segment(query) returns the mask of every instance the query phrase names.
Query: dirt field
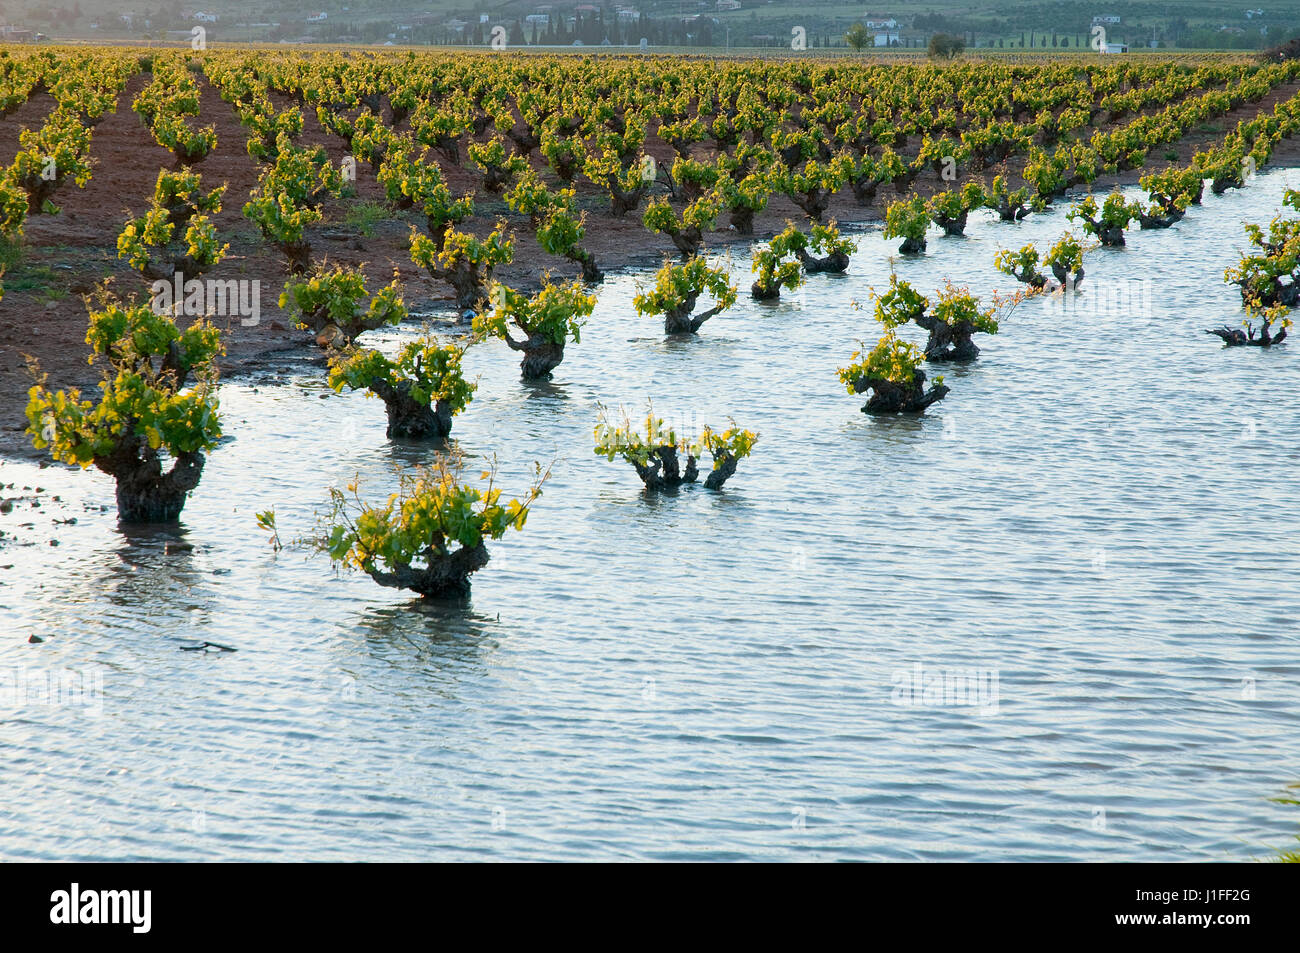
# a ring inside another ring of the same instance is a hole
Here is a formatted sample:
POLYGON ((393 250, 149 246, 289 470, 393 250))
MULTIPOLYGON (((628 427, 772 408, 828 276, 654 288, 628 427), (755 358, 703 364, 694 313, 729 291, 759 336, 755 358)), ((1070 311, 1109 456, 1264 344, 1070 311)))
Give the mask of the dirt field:
MULTIPOLYGON (((84 295, 106 278, 117 295, 146 294, 149 282, 117 258, 116 238, 126 221, 145 212, 159 169, 176 167, 173 156, 156 142, 129 104, 150 78, 140 74, 129 81, 115 111, 95 127, 92 145, 94 175, 83 191, 68 183, 54 197, 61 214, 33 216, 27 221, 25 254, 5 275, 0 320, 0 456, 37 456, 25 434, 23 411, 31 381, 27 358, 36 358, 54 386, 92 388, 99 376, 86 362, 84 295)), ((313 341, 276 307, 287 272, 282 257, 240 213, 244 202, 256 184, 260 167, 245 153, 246 134, 232 108, 199 76, 203 92, 199 125, 216 125, 218 148, 195 167, 209 188, 224 182, 228 186, 217 224, 230 247, 227 258, 204 276, 217 279, 258 279, 261 283, 261 323, 248 329, 230 318, 222 371, 228 376, 310 360, 325 364, 313 341)), ((415 315, 449 305, 451 289, 411 263, 406 245, 415 218, 394 213, 373 224, 369 237, 347 219, 368 203, 382 202, 383 193, 366 163, 358 163, 355 197, 327 203, 325 222, 309 231, 315 259, 365 267, 373 292, 398 273, 408 307, 415 315)), ((473 232, 485 234, 500 215, 513 224, 516 238, 515 263, 497 270, 496 277, 517 288, 535 285, 545 270, 560 278, 577 275, 576 265, 541 252, 526 219, 509 212, 503 200, 483 192, 476 169, 451 167, 441 159, 453 192, 478 192, 473 232)), ((579 187, 579 200, 588 213, 586 246, 603 270, 654 265, 673 250, 669 239, 645 230, 638 213, 617 221, 608 214, 606 200, 592 188, 579 187)), ((1179 164, 1188 162, 1196 150, 1221 139, 1224 130, 1298 92, 1300 84, 1278 88, 1260 104, 1247 105, 1173 146, 1154 149, 1148 169, 1098 181, 1094 188, 1102 191, 1168 164, 1164 153, 1175 150, 1179 164)), ((49 94, 40 93, 0 122, 0 153, 7 161, 16 153, 22 127, 39 127, 54 104, 49 94)), ((880 220, 882 208, 897 196, 886 187, 871 208, 858 206, 847 188, 834 201, 828 214, 847 227, 880 220)), ((755 239, 769 236, 803 215, 787 198, 777 195, 755 222, 755 239)), ((299 144, 324 144, 336 165, 345 154, 340 140, 323 132, 313 113, 305 113, 306 124, 299 144)), ((1275 151, 1274 164, 1293 164, 1300 155, 1300 145, 1286 142, 1275 151)), ((710 235, 709 246, 754 240, 727 230, 710 235)), ((672 149, 653 137, 646 150, 671 165, 672 149)), ((912 186, 925 195, 946 185, 927 173, 912 186)))

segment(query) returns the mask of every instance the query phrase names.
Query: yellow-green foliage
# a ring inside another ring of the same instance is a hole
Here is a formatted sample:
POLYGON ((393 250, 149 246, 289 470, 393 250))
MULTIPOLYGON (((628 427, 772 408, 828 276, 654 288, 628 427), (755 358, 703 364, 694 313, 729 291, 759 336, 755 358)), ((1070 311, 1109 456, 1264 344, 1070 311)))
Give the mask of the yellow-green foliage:
POLYGON ((923 198, 919 195, 914 194, 908 198, 894 202, 887 209, 883 237, 887 239, 897 237, 919 241, 923 241, 931 220, 930 213, 923 198))
POLYGON ((402 478, 400 490, 377 506, 361 500, 356 480, 344 490, 330 489, 330 512, 326 515, 323 535, 315 541, 318 549, 326 552, 334 563, 368 572, 403 569, 453 553, 452 544, 473 549, 488 539, 500 539, 510 528, 523 529, 532 503, 541 495, 541 486, 549 475, 538 466, 536 482, 522 499, 502 500, 502 491, 495 487, 495 471, 486 471, 481 475, 487 486, 480 488, 463 484, 459 462, 439 456, 431 467, 402 478))
MULTIPOLYGON (((332 270, 320 269, 303 279, 290 279, 279 298, 280 306, 311 320, 326 319, 346 332, 352 327, 373 328, 388 324, 399 324, 406 316, 407 312, 399 293, 397 279, 374 295, 363 312, 361 305, 367 294, 364 276, 360 269, 335 266, 332 270)), ((299 327, 314 327, 305 321, 299 327)))
POLYGON ((737 299, 737 292, 725 269, 709 266, 703 258, 693 258, 685 263, 666 262, 656 274, 655 286, 651 290, 635 295, 633 303, 639 315, 667 314, 678 311, 707 291, 716 299, 718 311, 733 307, 737 299))
POLYGON ((151 448, 172 454, 210 450, 221 436, 212 362, 222 351, 218 329, 200 320, 182 332, 169 317, 155 314, 147 304, 128 306, 113 304, 91 313, 86 341, 92 352, 91 361, 103 362, 100 401, 83 400, 78 390, 49 392, 43 379, 30 389, 26 411, 27 431, 37 449, 48 449, 55 460, 85 467, 107 460, 125 437, 145 437, 151 448), (195 386, 180 388, 176 382, 196 373, 195 386))
MULTIPOLYGON (((898 384, 910 384, 916 371, 924 360, 924 356, 920 348, 897 337, 893 329, 887 329, 872 350, 861 349, 853 354, 850 365, 839 370, 839 377, 850 393, 856 393, 854 383, 861 379, 883 379, 898 384)), ((936 377, 936 384, 942 384, 942 377, 936 377)))
POLYGON ((509 328, 514 325, 528 337, 540 336, 552 344, 562 344, 569 339, 580 343, 580 329, 594 310, 597 296, 585 294, 582 282, 575 281, 557 286, 545 275, 542 288, 532 295, 513 290, 499 283, 493 285, 489 299, 492 305, 491 309, 474 317, 472 326, 475 333, 503 339, 509 338, 509 328))
POLYGON ((423 338, 406 344, 395 359, 390 359, 377 350, 353 348, 331 361, 328 384, 339 393, 345 388, 369 390, 376 381, 382 381, 395 388, 403 382, 410 382, 409 396, 417 403, 428 407, 443 403, 453 415, 463 410, 470 402, 477 385, 465 380, 461 366, 464 348, 454 344, 440 344, 431 339, 423 338))
POLYGON ((410 249, 412 261, 436 275, 453 271, 462 266, 490 269, 494 266, 511 262, 514 255, 514 237, 507 236, 505 222, 500 222, 486 238, 480 239, 468 233, 453 228, 448 230, 442 248, 438 248, 437 243, 426 236, 413 232, 411 238, 410 249))
POLYGON ((738 427, 732 420, 732 426, 724 430, 718 430, 706 425, 695 440, 691 440, 669 427, 650 409, 638 428, 625 413, 620 423, 611 423, 602 407, 594 433, 596 454, 611 461, 618 457, 632 463, 645 466, 655 452, 664 447, 673 447, 679 452, 699 459, 706 450, 712 455, 715 468, 720 467, 729 456, 737 461, 749 456, 758 438, 758 433, 738 427))

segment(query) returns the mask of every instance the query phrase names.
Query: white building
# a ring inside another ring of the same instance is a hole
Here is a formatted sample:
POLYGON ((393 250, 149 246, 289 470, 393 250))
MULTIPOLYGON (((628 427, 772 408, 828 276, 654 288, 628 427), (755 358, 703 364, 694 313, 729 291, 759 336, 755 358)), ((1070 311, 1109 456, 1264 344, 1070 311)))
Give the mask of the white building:
POLYGON ((306 20, 307 23, 317 23, 324 22, 327 18, 327 13, 322 11, 307 17, 306 20))
POLYGON ((1121 23, 1121 17, 1113 15, 1107 15, 1103 16, 1093 16, 1092 25, 1117 25, 1121 23))
POLYGON ((888 47, 900 43, 900 36, 898 32, 879 32, 874 35, 874 46, 879 47, 888 47))
POLYGON ((869 19, 864 19, 864 24, 867 29, 882 30, 895 30, 899 27, 897 20, 893 18, 883 19, 869 19))

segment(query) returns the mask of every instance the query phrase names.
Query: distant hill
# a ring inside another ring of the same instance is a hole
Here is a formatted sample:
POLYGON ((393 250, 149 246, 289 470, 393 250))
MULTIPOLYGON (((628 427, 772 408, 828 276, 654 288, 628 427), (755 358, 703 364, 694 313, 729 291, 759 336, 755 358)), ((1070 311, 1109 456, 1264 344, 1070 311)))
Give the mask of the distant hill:
POLYGON ((207 0, 197 3, 114 0, 76 0, 68 6, 10 0, 0 4, 0 24, 57 39, 154 40, 202 26, 210 43, 240 41, 488 45, 494 31, 510 45, 639 45, 643 38, 652 46, 819 48, 844 45, 844 32, 856 22, 866 26, 868 45, 925 49, 931 34, 946 33, 962 37, 968 46, 1042 51, 1083 49, 1099 38, 1093 28, 1104 29, 1106 42, 1140 48, 1253 50, 1274 47, 1300 34, 1300 0, 1231 6, 1194 0, 1151 2, 1082 3, 1025 0, 967 3, 851 3, 785 0, 618 0, 614 2, 508 2, 467 4, 462 0, 394 0, 315 0, 280 3, 207 0))

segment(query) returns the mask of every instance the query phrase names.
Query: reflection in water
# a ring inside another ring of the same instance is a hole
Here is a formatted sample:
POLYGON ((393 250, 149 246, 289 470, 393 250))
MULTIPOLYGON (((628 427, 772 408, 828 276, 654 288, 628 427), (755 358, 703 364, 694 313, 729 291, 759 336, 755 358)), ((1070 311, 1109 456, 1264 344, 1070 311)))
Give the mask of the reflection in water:
POLYGON ((527 401, 545 400, 568 401, 569 397, 568 391, 565 385, 549 380, 521 380, 520 385, 527 401))
MULTIPOLYGON (((1270 173, 1239 193, 1213 197, 1168 232, 1132 234, 1129 249, 1095 257, 1080 303, 1160 261, 1165 314, 1089 308, 1067 321, 1041 299, 1017 307, 974 365, 940 368, 953 392, 924 416, 866 417, 835 376, 856 345, 879 334, 870 312, 850 307, 887 283, 895 244, 867 232, 846 276, 815 275, 776 309, 743 299, 691 339, 666 339, 631 308, 635 276, 611 275, 592 320, 549 382, 521 383, 517 355, 503 347, 470 348, 464 362, 481 387, 453 431, 472 476, 496 454, 508 496, 528 485, 533 460, 559 459, 525 529, 497 541, 467 600, 432 604, 293 549, 272 554, 253 514, 274 506, 282 539, 308 534, 330 487, 360 477, 363 498, 378 503, 437 448, 385 440, 382 403, 326 391, 320 366, 296 368, 281 385, 225 383, 220 397, 232 440, 215 451, 178 527, 118 532, 110 517, 112 482, 54 468, 5 476, 87 502, 59 542, 5 550, 5 629, 51 636, 42 644, 0 640, 3 664, 105 669, 103 716, 45 706, 0 723, 0 858, 400 859, 669 857, 907 859, 1224 859, 1292 835, 1262 799, 1299 773, 1287 699, 1300 696, 1293 638, 1300 560, 1287 523, 1300 423, 1286 401, 1260 401, 1234 417, 1223 402, 1284 381, 1295 354, 1222 352, 1199 329, 1239 319, 1239 296, 1218 280, 1241 241, 1240 222, 1271 219, 1283 178, 1270 173), (738 423, 763 435, 720 494, 693 487, 647 495, 631 467, 591 452, 597 403, 641 416, 648 400, 669 422, 738 423), (947 704, 897 705, 894 676, 923 672, 996 671, 1001 694, 995 715, 947 704), (791 808, 806 808, 808 838, 788 836, 791 808), (201 641, 234 647, 234 654, 179 651, 201 641)), ((893 265, 926 293, 950 278, 982 296, 1007 283, 989 265, 999 248, 1054 241, 1067 224, 1059 208, 1012 227, 975 215, 964 241, 934 237, 928 253, 893 265)), ((421 332, 413 323, 367 339, 388 352, 421 332)))
POLYGON ((90 602, 102 597, 123 608, 134 608, 144 614, 166 614, 173 608, 188 612, 197 610, 196 592, 202 581, 194 563, 195 544, 189 540, 190 530, 184 523, 165 525, 134 525, 119 523, 117 530, 124 544, 105 554, 102 570, 97 574, 82 578, 75 584, 82 596, 76 600, 90 602))

